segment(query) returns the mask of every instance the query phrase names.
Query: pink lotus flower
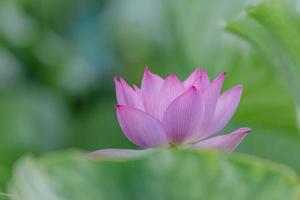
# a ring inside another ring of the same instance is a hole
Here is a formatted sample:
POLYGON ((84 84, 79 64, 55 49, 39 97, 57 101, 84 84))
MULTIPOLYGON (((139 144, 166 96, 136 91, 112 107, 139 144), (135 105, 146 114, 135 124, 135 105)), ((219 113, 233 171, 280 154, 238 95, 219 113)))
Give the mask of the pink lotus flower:
MULTIPOLYGON (((172 74, 164 79, 157 75, 152 73, 146 67, 144 75, 140 89, 134 85, 132 89, 122 78, 115 78, 117 102, 116 108, 118 120, 121 128, 130 141, 144 149, 156 147, 166 147, 181 146, 202 149, 215 149, 226 152, 230 152, 234 150, 242 140, 252 129, 246 128, 240 128, 226 135, 215 135, 225 127, 235 112, 239 103, 242 91, 242 85, 236 86, 220 94, 221 89, 226 73, 222 73, 216 77, 211 83, 205 70, 196 69, 183 83, 177 76, 172 74)), ((106 150, 101 150, 90 153, 91 156, 114 156, 118 157, 139 155, 141 151, 134 150, 108 149, 106 150)))

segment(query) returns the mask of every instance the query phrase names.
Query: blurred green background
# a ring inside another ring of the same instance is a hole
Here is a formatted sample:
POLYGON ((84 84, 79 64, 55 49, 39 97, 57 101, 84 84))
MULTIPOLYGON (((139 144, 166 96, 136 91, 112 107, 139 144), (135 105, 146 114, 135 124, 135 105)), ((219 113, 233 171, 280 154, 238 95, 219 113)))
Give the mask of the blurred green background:
POLYGON ((144 67, 148 65, 152 71, 164 76, 170 73, 176 73, 183 79, 197 67, 206 68, 212 78, 225 69, 228 73, 225 83, 225 89, 237 84, 244 84, 243 97, 238 111, 224 133, 240 127, 252 127, 253 131, 236 150, 289 165, 300 174, 300 135, 299 130, 300 122, 297 118, 300 102, 300 27, 299 0, 267 0, 262 3, 252 0, 230 0, 226 1, 210 0, 88 0, 0 0, 0 185, 4 184, 11 175, 11 168, 16 159, 29 152, 38 155, 55 150, 77 148, 89 151, 105 148, 138 148, 127 140, 121 131, 116 120, 114 107, 115 101, 113 76, 120 75, 131 83, 140 84, 144 67))

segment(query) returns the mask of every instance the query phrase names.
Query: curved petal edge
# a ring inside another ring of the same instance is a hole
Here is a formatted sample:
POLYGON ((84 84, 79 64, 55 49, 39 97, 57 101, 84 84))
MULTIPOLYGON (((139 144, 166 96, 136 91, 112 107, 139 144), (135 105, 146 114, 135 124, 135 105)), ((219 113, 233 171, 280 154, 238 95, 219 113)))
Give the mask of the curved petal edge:
POLYGON ((123 131, 129 140, 135 144, 141 147, 146 148, 166 145, 168 143, 166 134, 164 129, 160 121, 148 114, 140 110, 126 106, 122 105, 116 105, 117 115, 120 126, 123 131))
POLYGON ((229 134, 217 136, 201 141, 192 145, 192 147, 202 149, 214 149, 219 150, 223 152, 232 152, 241 142, 251 131, 251 129, 249 128, 240 128, 229 134))

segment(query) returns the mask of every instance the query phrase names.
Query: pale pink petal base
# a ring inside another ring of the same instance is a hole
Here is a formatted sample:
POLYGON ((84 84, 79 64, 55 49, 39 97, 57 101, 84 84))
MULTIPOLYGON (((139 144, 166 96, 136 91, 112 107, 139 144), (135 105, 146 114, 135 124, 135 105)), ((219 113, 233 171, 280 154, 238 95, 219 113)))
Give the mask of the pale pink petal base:
POLYGON ((251 132, 251 129, 247 128, 241 128, 229 134, 213 137, 209 139, 201 141, 192 145, 192 147, 202 149, 214 149, 219 150, 223 152, 231 152, 238 146, 245 136, 251 132))
POLYGON ((104 150, 99 150, 91 152, 86 154, 87 157, 92 158, 134 158, 146 155, 147 153, 151 152, 152 149, 138 150, 120 149, 102 149, 104 150))

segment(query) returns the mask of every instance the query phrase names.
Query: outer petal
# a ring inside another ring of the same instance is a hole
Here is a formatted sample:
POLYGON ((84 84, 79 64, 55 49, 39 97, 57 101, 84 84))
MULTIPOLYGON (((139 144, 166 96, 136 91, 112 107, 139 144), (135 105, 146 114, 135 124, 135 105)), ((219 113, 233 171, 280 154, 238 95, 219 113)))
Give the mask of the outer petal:
POLYGON ((138 150, 120 149, 102 149, 104 150, 99 150, 85 154, 90 158, 107 158, 105 157, 114 158, 133 158, 142 156, 150 152, 151 152, 152 149, 138 150))
POLYGON ((199 138, 197 139, 202 139, 207 137, 209 133, 208 132, 209 127, 210 129, 211 122, 214 115, 217 103, 224 80, 226 73, 224 72, 217 76, 215 80, 207 87, 204 89, 203 94, 204 104, 205 108, 204 113, 204 118, 202 123, 201 130, 199 133, 199 138))
POLYGON ((225 135, 218 136, 205 140, 199 142, 192 145, 192 146, 196 148, 207 149, 216 149, 225 152, 231 152, 238 146, 245 136, 251 132, 251 129, 247 128, 241 128, 229 134, 225 135))
POLYGON ((203 116, 203 105, 200 94, 195 87, 192 87, 183 94, 171 103, 164 114, 163 120, 163 124, 170 142, 176 144, 190 141, 195 137, 198 132, 203 116))
POLYGON ((145 111, 145 107, 143 103, 143 96, 140 88, 139 88, 135 85, 133 85, 133 88, 137 96, 140 98, 143 105, 144 110, 142 111, 145 111))
POLYGON ((114 81, 115 82, 116 94, 118 104, 122 105, 126 105, 132 107, 137 108, 141 110, 144 110, 144 106, 141 99, 139 94, 131 87, 126 83, 126 81, 121 78, 115 78, 114 81))
POLYGON ((154 116, 160 120, 162 120, 163 116, 163 115, 165 111, 172 101, 174 101, 177 97, 183 93, 185 89, 184 88, 181 81, 178 79, 176 75, 170 74, 165 80, 162 86, 161 87, 158 98, 156 104, 154 112, 155 113, 154 116))
POLYGON ((144 72, 144 76, 142 81, 141 88, 140 92, 143 98, 143 102, 145 107, 146 112, 153 114, 157 105, 157 101, 160 89, 163 84, 164 80, 159 76, 155 74, 151 73, 148 67, 146 67, 144 72))
POLYGON ((200 78, 196 80, 194 84, 199 90, 203 90, 204 89, 210 85, 210 82, 209 77, 205 69, 201 69, 200 74, 201 72, 200 78))
POLYGON ((118 119, 120 124, 121 128, 129 140, 135 144, 139 145, 141 147, 147 148, 157 146, 162 146, 167 144, 167 138, 164 130, 160 122, 156 119, 144 112, 137 109, 126 106, 120 105, 116 105, 118 119))
POLYGON ((220 96, 218 100, 213 118, 211 122, 211 125, 209 131, 208 131, 210 136, 216 133, 224 128, 230 120, 235 112, 238 106, 242 92, 243 87, 241 85, 232 88, 226 91, 220 96))
POLYGON ((184 87, 187 89, 194 85, 194 84, 196 81, 196 80, 200 79, 201 75, 201 73, 200 69, 195 69, 193 73, 183 82, 184 87))

